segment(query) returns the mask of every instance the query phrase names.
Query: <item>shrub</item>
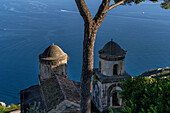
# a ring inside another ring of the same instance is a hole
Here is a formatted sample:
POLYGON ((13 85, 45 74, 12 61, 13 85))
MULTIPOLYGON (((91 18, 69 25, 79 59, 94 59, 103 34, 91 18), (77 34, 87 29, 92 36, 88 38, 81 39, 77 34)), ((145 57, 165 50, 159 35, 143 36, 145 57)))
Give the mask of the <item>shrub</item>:
POLYGON ((9 113, 13 111, 18 110, 20 109, 20 105, 17 105, 11 104, 10 107, 6 107, 0 106, 0 113, 9 113))
POLYGON ((170 112, 170 90, 170 79, 169 77, 165 78, 156 78, 138 77, 138 76, 131 79, 129 78, 122 83, 123 89, 123 91, 119 94, 121 94, 121 98, 125 101, 125 103, 122 108, 123 108, 123 111, 121 112, 128 113, 166 113, 170 112))
POLYGON ((41 110, 40 107, 40 102, 36 103, 38 102, 34 102, 34 104, 32 106, 30 103, 29 107, 30 108, 28 108, 26 113, 46 113, 45 110, 41 110))

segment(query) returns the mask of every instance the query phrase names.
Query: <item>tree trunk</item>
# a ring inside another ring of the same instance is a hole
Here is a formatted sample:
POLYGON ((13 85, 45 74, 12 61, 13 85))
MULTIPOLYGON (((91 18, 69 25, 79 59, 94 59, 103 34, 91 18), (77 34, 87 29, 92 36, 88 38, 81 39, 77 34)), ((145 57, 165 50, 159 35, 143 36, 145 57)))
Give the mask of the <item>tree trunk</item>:
POLYGON ((91 98, 90 89, 91 77, 93 73, 93 68, 94 52, 94 46, 96 35, 96 30, 94 30, 94 26, 91 24, 87 24, 89 25, 85 25, 84 33, 83 50, 83 63, 81 77, 81 105, 80 103, 81 109, 81 113, 91 113, 91 98))
POLYGON ((85 0, 75 0, 76 3, 80 13, 84 21, 85 25, 84 34, 83 51, 83 63, 81 77, 81 93, 80 91, 81 100, 80 104, 81 108, 81 113, 91 113, 91 101, 90 86, 91 78, 93 71, 94 49, 94 45, 97 31, 104 19, 108 11, 117 6, 127 1, 128 0, 122 0, 114 4, 110 5, 111 0, 102 0, 102 2, 98 10, 98 11, 93 19, 92 18, 91 14, 85 2, 85 0))

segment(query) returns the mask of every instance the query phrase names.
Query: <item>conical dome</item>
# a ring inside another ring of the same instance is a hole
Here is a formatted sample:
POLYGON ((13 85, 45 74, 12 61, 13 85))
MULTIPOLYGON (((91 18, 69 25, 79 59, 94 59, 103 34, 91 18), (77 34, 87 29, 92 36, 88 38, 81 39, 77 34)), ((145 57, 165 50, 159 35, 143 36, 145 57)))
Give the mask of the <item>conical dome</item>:
POLYGON ((43 60, 57 60, 68 59, 68 55, 64 52, 63 51, 61 48, 56 45, 53 44, 47 48, 43 53, 39 55, 39 58, 43 60))
POLYGON ((111 56, 121 56, 125 54, 127 54, 125 53, 127 52, 122 49, 121 48, 118 44, 112 41, 111 41, 106 44, 105 45, 103 48, 103 49, 100 50, 99 53, 100 54, 111 56))

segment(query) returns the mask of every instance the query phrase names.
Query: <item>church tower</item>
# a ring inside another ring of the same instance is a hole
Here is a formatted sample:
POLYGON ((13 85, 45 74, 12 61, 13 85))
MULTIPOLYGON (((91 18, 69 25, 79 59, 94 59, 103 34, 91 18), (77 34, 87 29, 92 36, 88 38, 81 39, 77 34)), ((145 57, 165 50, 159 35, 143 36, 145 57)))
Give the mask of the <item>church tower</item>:
POLYGON ((100 112, 101 112, 108 109, 109 106, 119 106, 119 108, 122 104, 122 100, 120 97, 119 92, 122 91, 121 81, 126 80, 124 79, 131 76, 127 73, 126 72, 124 68, 125 64, 125 56, 127 51, 123 50, 118 44, 112 41, 109 41, 99 52, 99 68, 94 70, 94 74, 92 77, 92 81, 93 85, 92 90, 92 100, 93 102, 100 112))
POLYGON ((111 76, 116 75, 120 75, 124 74, 124 69, 125 59, 126 51, 125 51, 122 49, 121 48, 118 44, 112 41, 108 42, 99 52, 100 56, 99 54, 99 68, 98 72, 99 71, 104 75, 111 76))
POLYGON ((51 45, 41 54, 40 53, 39 58, 40 72, 39 79, 40 81, 44 81, 52 77, 53 76, 62 76, 67 78, 68 77, 67 72, 67 60, 69 59, 68 55, 64 52, 63 51, 61 48, 56 45, 53 44, 51 45))

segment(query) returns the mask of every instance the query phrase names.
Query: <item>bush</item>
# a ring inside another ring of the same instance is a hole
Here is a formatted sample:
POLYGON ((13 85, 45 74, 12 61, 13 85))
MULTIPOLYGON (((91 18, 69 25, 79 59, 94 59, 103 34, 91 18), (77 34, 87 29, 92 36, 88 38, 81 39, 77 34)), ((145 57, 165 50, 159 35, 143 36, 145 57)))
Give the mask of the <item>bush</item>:
POLYGON ((108 113, 118 113, 116 109, 111 106, 107 109, 111 112, 108 113))
POLYGON ((20 109, 20 105, 17 105, 11 104, 10 107, 6 107, 0 106, 0 113, 9 113, 13 111, 18 110, 20 109))
POLYGON ((27 112, 25 113, 46 113, 45 110, 41 110, 40 107, 40 102, 36 103, 35 101, 33 105, 30 104, 28 110, 27 108, 27 112))
POLYGON ((123 91, 119 94, 121 94, 121 98, 125 101, 125 103, 122 108, 123 108, 123 113, 166 113, 170 112, 170 79, 169 77, 165 78, 155 78, 137 77, 132 78, 134 79, 129 78, 122 83, 123 89, 123 91))

